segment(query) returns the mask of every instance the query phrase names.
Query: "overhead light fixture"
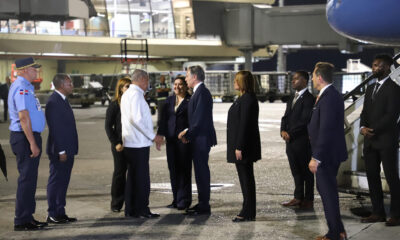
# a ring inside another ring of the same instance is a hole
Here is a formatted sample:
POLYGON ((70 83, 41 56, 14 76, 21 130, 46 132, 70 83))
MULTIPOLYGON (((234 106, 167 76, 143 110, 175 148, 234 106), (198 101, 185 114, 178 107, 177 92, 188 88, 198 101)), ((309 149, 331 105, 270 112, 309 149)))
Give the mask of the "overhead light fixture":
POLYGON ((190 7, 190 2, 187 0, 184 0, 180 1, 173 1, 173 4, 174 8, 186 8, 190 7))
POLYGON ((144 56, 136 55, 125 55, 127 56, 123 55, 124 56, 120 55, 110 55, 110 57, 115 58, 119 58, 123 57, 126 58, 124 57, 131 58, 137 58, 142 57, 144 56))
POLYGON ((174 58, 173 61, 180 62, 186 62, 190 60, 187 58, 174 58))
POLYGON ((291 44, 289 45, 282 45, 282 48, 291 49, 299 49, 303 46, 300 44, 291 44))
POLYGON ((261 4, 253 4, 254 7, 259 8, 265 9, 268 8, 272 8, 272 6, 271 5, 261 4))
POLYGON ((65 53, 43 53, 40 55, 45 56, 75 56, 75 54, 65 53))
POLYGON ((236 63, 244 63, 245 62, 245 58, 243 57, 236 57, 235 60, 236 63))

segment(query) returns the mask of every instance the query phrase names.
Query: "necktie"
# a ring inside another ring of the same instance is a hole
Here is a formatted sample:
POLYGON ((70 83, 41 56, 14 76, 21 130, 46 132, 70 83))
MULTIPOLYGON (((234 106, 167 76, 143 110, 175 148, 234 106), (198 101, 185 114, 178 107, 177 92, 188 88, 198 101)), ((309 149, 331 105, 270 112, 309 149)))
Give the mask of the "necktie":
POLYGON ((378 82, 377 82, 374 89, 372 96, 372 100, 374 100, 375 96, 376 95, 381 84, 378 82))
POLYGON ((71 108, 71 106, 67 98, 64 99, 64 100, 69 107, 71 108))
POLYGON ((294 98, 292 102, 292 109, 298 99, 299 95, 299 94, 297 91, 294 96, 294 98))

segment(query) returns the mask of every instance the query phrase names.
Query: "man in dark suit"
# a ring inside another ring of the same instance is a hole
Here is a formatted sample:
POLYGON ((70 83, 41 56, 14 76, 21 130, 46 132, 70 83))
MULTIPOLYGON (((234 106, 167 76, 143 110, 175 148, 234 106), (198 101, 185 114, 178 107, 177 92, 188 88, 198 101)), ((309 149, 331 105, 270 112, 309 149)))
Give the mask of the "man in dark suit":
POLYGON ((334 66, 332 64, 324 62, 320 62, 316 64, 312 77, 314 88, 320 91, 316 101, 308 128, 312 152, 312 157, 309 166, 310 171, 316 174, 316 185, 321 197, 329 231, 325 236, 320 236, 315 239, 319 240, 339 240, 346 239, 346 235, 340 214, 339 201, 336 178, 340 164, 347 159, 347 153, 344 132, 344 102, 340 93, 332 86, 334 66))
POLYGON ((74 115, 71 107, 66 97, 72 93, 73 89, 73 85, 70 77, 65 74, 56 74, 52 81, 55 88, 55 92, 50 97, 46 105, 45 113, 49 131, 47 143, 47 151, 50 161, 50 173, 47 188, 48 212, 47 222, 56 224, 63 223, 74 222, 78 219, 68 217, 65 212, 66 199, 66 195, 69 183, 74 160, 74 156, 78 153, 78 137, 74 115))
POLYGON ((189 124, 189 128, 184 130, 179 134, 178 138, 185 142, 190 141, 192 145, 193 161, 194 166, 196 183, 198 191, 198 204, 192 208, 187 209, 187 214, 193 215, 210 214, 211 210, 209 203, 210 197, 210 172, 208 163, 210 148, 217 144, 216 134, 214 129, 212 112, 213 102, 211 94, 204 84, 205 74, 203 69, 199 66, 190 66, 187 71, 186 80, 188 87, 193 88, 193 94, 189 102, 188 110, 189 124))
POLYGON ((315 100, 314 96, 308 91, 307 87, 309 78, 309 74, 304 71, 298 71, 293 75, 292 82, 292 87, 296 92, 287 103, 286 110, 281 122, 281 137, 286 141, 286 151, 288 158, 290 167, 295 183, 294 198, 291 200, 281 204, 286 207, 299 206, 302 210, 313 209, 314 192, 314 177, 308 168, 308 164, 311 158, 311 148, 307 131, 307 124, 309 123, 315 100))
POLYGON ((398 168, 398 145, 399 135, 397 123, 399 117, 400 107, 400 87, 389 77, 390 71, 390 67, 393 62, 392 58, 387 55, 378 55, 373 62, 372 69, 374 76, 379 80, 374 84, 369 86, 366 91, 363 109, 361 114, 360 131, 364 138, 364 148, 363 150, 370 195, 373 208, 372 214, 368 217, 360 219, 363 223, 380 222, 386 222, 386 226, 395 226, 400 225, 400 184, 398 168), (384 206, 381 178, 380 174, 381 170, 380 165, 382 163, 386 179, 390 189, 391 197, 391 206, 390 211, 391 217, 387 222, 384 206))

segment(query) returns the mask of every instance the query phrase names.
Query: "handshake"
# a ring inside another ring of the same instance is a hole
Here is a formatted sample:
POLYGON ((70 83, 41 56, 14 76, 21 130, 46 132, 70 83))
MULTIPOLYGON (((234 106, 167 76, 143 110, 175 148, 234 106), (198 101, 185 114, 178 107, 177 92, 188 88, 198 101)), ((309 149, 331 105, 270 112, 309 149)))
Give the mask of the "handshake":
POLYGON ((161 145, 163 145, 165 143, 164 138, 164 137, 160 135, 156 135, 154 139, 152 140, 156 143, 156 147, 159 152, 161 149, 161 145))
MULTIPOLYGON (((165 142, 164 137, 161 135, 156 135, 154 139, 153 138, 153 142, 155 142, 157 150, 161 151, 161 144, 162 146, 165 142)), ((179 133, 178 138, 180 140, 184 143, 185 143, 185 144, 189 142, 186 138, 185 135, 187 131, 188 130, 183 130, 183 131, 179 133)))

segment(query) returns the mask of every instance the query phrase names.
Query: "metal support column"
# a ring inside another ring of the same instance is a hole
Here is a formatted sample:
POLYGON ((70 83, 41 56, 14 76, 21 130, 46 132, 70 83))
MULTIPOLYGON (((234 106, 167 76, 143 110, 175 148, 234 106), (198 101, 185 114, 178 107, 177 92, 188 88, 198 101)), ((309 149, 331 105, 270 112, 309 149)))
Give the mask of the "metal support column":
MULTIPOLYGON (((283 50, 282 46, 279 46, 277 52, 277 71, 280 72, 286 72, 286 54, 283 50)), ((283 7, 284 5, 284 0, 279 0, 279 7, 283 7)))
POLYGON ((277 51, 277 71, 280 72, 286 72, 287 66, 286 62, 287 58, 287 54, 286 50, 284 50, 282 46, 279 46, 278 50, 277 51))
POLYGON ((245 60, 244 70, 252 71, 252 50, 250 49, 242 49, 241 51, 243 52, 245 60))

